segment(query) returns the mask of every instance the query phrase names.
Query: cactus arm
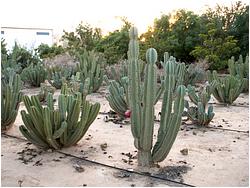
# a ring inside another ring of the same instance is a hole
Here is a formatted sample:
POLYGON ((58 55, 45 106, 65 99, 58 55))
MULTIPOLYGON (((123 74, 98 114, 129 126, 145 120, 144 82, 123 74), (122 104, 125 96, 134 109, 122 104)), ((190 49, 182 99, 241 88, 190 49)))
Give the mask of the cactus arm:
POLYGON ((78 118, 80 113, 81 103, 81 94, 79 93, 77 93, 77 97, 76 99, 72 99, 74 100, 71 108, 69 109, 71 109, 68 114, 67 122, 69 123, 69 129, 73 129, 73 126, 78 122, 78 118))
POLYGON ((168 129, 166 133, 163 138, 160 138, 163 140, 162 143, 163 148, 159 145, 155 145, 155 147, 153 149, 152 158, 153 156, 153 161, 158 162, 160 162, 165 159, 169 152, 176 138, 181 122, 182 114, 184 107, 184 106, 185 87, 182 85, 181 85, 177 87, 177 98, 175 99, 174 106, 174 112, 175 113, 171 114, 171 120, 168 124, 168 129))
POLYGON ((20 132, 26 137, 24 138, 26 138, 32 143, 35 145, 36 145, 42 148, 48 148, 48 145, 43 143, 44 142, 39 141, 38 138, 39 137, 33 136, 32 136, 28 130, 22 125, 19 127, 20 132))
POLYGON ((146 70, 144 86, 144 93, 143 98, 144 96, 143 105, 143 116, 142 120, 143 125, 140 140, 140 147, 141 147, 143 151, 150 151, 152 147, 152 139, 148 139, 153 137, 153 132, 154 116, 154 105, 155 91, 155 87, 157 83, 156 76, 155 64, 157 60, 157 55, 156 50, 151 48, 147 50, 146 56, 148 64, 146 66, 146 70))
POLYGON ((160 98, 164 90, 164 82, 162 79, 160 87, 157 89, 156 96, 154 102, 154 104, 156 104, 160 98))
POLYGON ((55 131, 52 137, 54 139, 60 138, 65 131, 67 131, 67 123, 65 120, 61 125, 61 127, 57 130, 55 131))
POLYGON ((44 131, 46 138, 47 141, 53 148, 58 149, 60 148, 60 146, 55 140, 54 138, 53 140, 53 134, 51 120, 49 119, 51 119, 50 115, 50 111, 48 107, 46 107, 43 109, 44 125, 44 131))
POLYGON ((134 138, 138 139, 139 137, 142 124, 141 123, 141 104, 140 95, 141 97, 140 90, 140 82, 139 67, 138 63, 139 51, 139 44, 137 40, 138 36, 137 28, 133 27, 132 28, 129 34, 130 38, 128 55, 129 61, 129 93, 130 98, 129 99, 131 106, 131 111, 132 109, 131 116, 131 128, 134 138))

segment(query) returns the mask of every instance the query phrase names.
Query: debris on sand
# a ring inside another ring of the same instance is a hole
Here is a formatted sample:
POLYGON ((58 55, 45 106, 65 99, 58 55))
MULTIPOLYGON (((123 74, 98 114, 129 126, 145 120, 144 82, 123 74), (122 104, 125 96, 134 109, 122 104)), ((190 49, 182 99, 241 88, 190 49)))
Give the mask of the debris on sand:
POLYGON ((183 154, 181 155, 188 155, 188 150, 189 149, 185 148, 179 151, 183 154))
POLYGON ((159 170, 159 173, 155 174, 158 176, 162 178, 178 181, 182 182, 184 181, 183 178, 183 174, 187 173, 190 169, 191 171, 191 167, 190 167, 186 165, 182 165, 180 166, 168 166, 164 167, 159 170))

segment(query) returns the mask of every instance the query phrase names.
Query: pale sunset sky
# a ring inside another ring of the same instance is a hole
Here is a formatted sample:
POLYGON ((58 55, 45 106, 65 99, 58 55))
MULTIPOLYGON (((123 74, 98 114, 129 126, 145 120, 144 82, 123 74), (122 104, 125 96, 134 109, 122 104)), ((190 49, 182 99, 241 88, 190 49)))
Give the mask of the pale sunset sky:
MULTIPOLYGON (((236 2, 236 0, 174 0, 170 1, 164 0, 38 0, 3 0, 1 3, 1 9, 0 13, 1 21, 1 27, 22 27, 45 28, 49 28, 53 29, 54 35, 60 36, 64 28, 67 31, 73 31, 80 22, 88 23, 93 27, 100 27, 105 35, 110 31, 113 31, 120 28, 122 23, 119 17, 125 17, 137 27, 140 33, 145 32, 150 25, 153 25, 154 18, 158 18, 163 14, 167 14, 174 10, 184 8, 184 9, 193 11, 199 14, 203 12, 206 8, 206 6, 213 7, 217 4, 224 5, 229 5, 236 2)), ((241 2, 248 4, 248 0, 244 0, 241 2)))

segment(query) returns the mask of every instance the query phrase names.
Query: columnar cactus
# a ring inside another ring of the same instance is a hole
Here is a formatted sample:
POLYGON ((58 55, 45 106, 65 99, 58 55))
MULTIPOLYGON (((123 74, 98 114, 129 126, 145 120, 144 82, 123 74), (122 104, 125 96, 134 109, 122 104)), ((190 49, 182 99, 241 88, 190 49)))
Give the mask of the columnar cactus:
POLYGON ((153 148, 154 113, 154 105, 156 94, 156 86, 157 82, 156 75, 156 69, 157 53, 155 49, 151 48, 146 51, 146 59, 147 61, 144 78, 144 82, 142 82, 140 78, 138 61, 139 53, 138 33, 136 28, 132 27, 129 34, 130 38, 128 55, 129 65, 129 95, 131 114, 131 129, 135 140, 134 142, 135 146, 138 150, 138 164, 142 166, 151 166, 154 162, 159 162, 165 159, 170 150, 177 135, 181 122, 181 118, 184 107, 184 103, 185 87, 181 85, 175 91, 176 81, 176 67, 174 62, 167 62, 164 67, 165 74, 164 75, 164 93, 161 111, 160 127, 158 133, 157 141, 153 148), (172 105, 174 101, 173 113, 172 110, 172 105))
POLYGON ((22 82, 20 77, 18 74, 17 75, 13 69, 9 69, 6 73, 8 73, 8 79, 6 79, 3 74, 2 76, 1 85, 1 128, 2 130, 6 130, 12 126, 15 121, 17 114, 18 114, 19 104, 20 103, 22 98, 22 94, 20 91, 22 87, 22 82))
POLYGON ((246 78, 244 78, 242 79, 236 76, 230 75, 224 76, 226 77, 219 78, 217 72, 215 71, 214 70, 212 74, 209 70, 208 72, 208 76, 209 82, 211 86, 211 90, 213 95, 220 103, 231 104, 235 101, 243 90, 245 86, 246 78))
POLYGON ((47 100, 47 106, 45 107, 42 106, 37 96, 33 96, 29 97, 24 95, 23 99, 27 112, 23 110, 21 112, 22 119, 25 125, 21 125, 19 128, 22 134, 31 142, 35 145, 39 147, 44 148, 61 149, 63 147, 68 147, 73 145, 77 143, 84 135, 98 114, 100 107, 99 102, 93 105, 85 100, 83 101, 80 93, 77 93, 76 96, 70 95, 65 95, 61 94, 58 99, 58 109, 54 109, 52 94, 49 94, 47 100))
POLYGON ((106 97, 106 98, 108 101, 111 108, 121 117, 126 117, 125 112, 129 110, 129 106, 128 93, 128 78, 126 77, 122 77, 120 81, 120 82, 113 80, 109 82, 109 86, 108 87, 109 93, 106 97))
POLYGON ((33 64, 30 65, 22 71, 21 76, 23 81, 28 83, 32 86, 36 87, 40 87, 40 84, 44 82, 47 77, 47 72, 44 67, 42 63, 39 63, 35 65, 33 64))
POLYGON ((77 65, 77 71, 80 72, 80 78, 82 83, 84 83, 84 80, 88 78, 90 79, 89 91, 90 93, 95 92, 99 89, 103 81, 103 76, 104 72, 103 68, 104 64, 104 60, 100 57, 94 52, 93 51, 89 52, 85 51, 83 54, 79 54, 78 57, 79 62, 77 65))
POLYGON ((242 56, 240 54, 238 61, 235 61, 234 57, 228 60, 229 73, 234 76, 238 76, 239 78, 244 79, 245 77, 246 82, 245 80, 244 92, 248 92, 249 88, 249 58, 247 54, 246 58, 244 63, 242 56))
POLYGON ((195 105, 190 107, 188 101, 185 101, 185 107, 187 108, 187 112, 186 113, 189 119, 193 122, 198 125, 205 126, 207 126, 213 118, 215 114, 214 114, 212 105, 208 106, 208 102, 210 99, 211 93, 210 86, 206 86, 198 95, 195 93, 195 89, 193 86, 189 85, 188 85, 187 89, 189 98, 195 105), (207 113, 206 111, 207 109, 207 113))

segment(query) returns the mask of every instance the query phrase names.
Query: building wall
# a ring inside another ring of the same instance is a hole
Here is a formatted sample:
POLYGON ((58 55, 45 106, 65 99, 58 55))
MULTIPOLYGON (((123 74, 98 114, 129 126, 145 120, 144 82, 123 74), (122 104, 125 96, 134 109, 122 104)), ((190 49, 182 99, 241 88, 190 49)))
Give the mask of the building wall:
POLYGON ((50 47, 53 43, 53 30, 51 29, 31 28, 24 28, 6 27, 2 27, 1 30, 1 38, 5 39, 5 43, 7 44, 7 49, 10 50, 11 50, 15 43, 15 41, 20 45, 25 47, 28 49, 32 49, 37 48, 41 43, 48 44, 50 47))

